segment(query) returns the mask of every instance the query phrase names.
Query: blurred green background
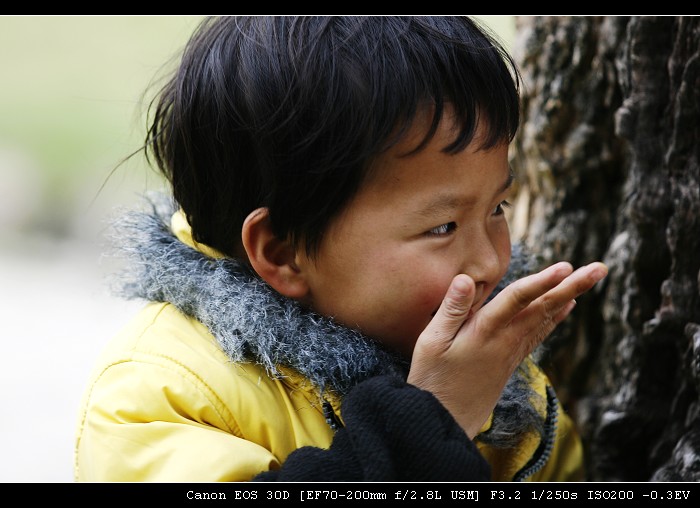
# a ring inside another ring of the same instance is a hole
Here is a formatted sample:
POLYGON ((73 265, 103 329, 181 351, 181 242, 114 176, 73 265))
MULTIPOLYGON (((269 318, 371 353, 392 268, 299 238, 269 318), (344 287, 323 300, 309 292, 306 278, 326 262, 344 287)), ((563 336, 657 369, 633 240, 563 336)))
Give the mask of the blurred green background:
POLYGON ((77 217, 100 213, 131 190, 160 183, 154 172, 148 171, 139 156, 121 167, 108 177, 120 159, 137 148, 144 135, 142 95, 160 69, 181 47, 200 18, 172 16, 29 16, 0 16, 0 145, 0 226, 11 231, 60 235, 71 233, 77 217))
MULTIPOLYGON (((121 160, 138 149, 146 133, 145 110, 152 95, 143 96, 155 78, 167 73, 201 16, 0 16, 0 337, 4 349, 0 355, 0 385, 5 386, 0 412, 0 482, 72 482, 73 447, 79 404, 93 362, 108 339, 136 312, 141 303, 117 300, 110 295, 103 281, 110 267, 103 257, 103 228, 114 208, 138 202, 143 191, 163 187, 163 180, 147 166, 141 153, 119 166, 121 160)), ((516 31, 513 16, 480 16, 510 48, 516 31)))

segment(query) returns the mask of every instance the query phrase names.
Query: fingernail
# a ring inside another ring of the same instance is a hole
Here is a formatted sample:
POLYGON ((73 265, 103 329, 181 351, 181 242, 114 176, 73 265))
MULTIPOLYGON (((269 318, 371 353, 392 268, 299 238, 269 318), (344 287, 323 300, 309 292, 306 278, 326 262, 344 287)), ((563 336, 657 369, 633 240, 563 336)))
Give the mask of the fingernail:
POLYGON ((452 286, 452 290, 454 294, 460 297, 463 297, 467 295, 469 290, 469 285, 466 279, 462 277, 456 277, 453 281, 452 286))
POLYGON ((594 264, 597 272, 600 274, 601 278, 606 276, 608 273, 608 268, 604 263, 600 262, 596 262, 592 264, 594 264))

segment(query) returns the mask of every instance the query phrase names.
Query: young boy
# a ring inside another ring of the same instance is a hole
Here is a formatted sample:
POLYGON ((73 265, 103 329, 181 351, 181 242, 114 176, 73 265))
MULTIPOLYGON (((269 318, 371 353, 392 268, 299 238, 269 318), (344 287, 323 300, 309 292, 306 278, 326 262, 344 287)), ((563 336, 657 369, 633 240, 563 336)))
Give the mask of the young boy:
POLYGON ((186 48, 180 67, 159 96, 145 148, 172 184, 175 208, 128 215, 116 226, 126 251, 136 263, 121 287, 126 295, 151 301, 105 350, 86 391, 80 417, 75 459, 77 481, 432 481, 581 479, 581 444, 543 374, 528 356, 572 310, 576 298, 605 276, 606 268, 598 262, 575 271, 565 262, 503 286, 517 275, 504 213, 512 180, 507 150, 519 124, 518 77, 512 59, 469 18, 319 17, 224 17, 204 21, 186 48))

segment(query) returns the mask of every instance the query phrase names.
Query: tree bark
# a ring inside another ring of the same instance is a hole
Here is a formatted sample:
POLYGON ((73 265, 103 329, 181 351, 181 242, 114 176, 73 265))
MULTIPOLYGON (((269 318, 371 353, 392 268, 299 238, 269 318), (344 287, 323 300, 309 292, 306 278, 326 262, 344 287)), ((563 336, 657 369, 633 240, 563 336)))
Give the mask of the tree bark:
POLYGON ((511 220, 513 238, 522 241, 537 257, 540 268, 563 259, 577 266, 601 259, 609 266, 609 276, 596 289, 580 298, 576 310, 539 352, 541 363, 551 377, 566 408, 580 428, 586 451, 587 479, 593 481, 700 481, 700 17, 530 17, 516 19, 518 38, 513 52, 523 75, 523 123, 512 149, 512 164, 518 176, 511 220))

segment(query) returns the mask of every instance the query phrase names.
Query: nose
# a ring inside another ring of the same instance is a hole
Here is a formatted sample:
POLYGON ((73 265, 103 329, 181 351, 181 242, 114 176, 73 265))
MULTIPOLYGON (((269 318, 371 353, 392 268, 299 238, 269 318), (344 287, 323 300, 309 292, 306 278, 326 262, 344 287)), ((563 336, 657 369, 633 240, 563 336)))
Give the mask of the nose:
POLYGON ((464 237, 464 247, 463 272, 471 276, 480 291, 493 289, 503 276, 509 259, 510 251, 510 241, 507 235, 503 239, 501 235, 493 235, 486 231, 472 231, 464 237))

